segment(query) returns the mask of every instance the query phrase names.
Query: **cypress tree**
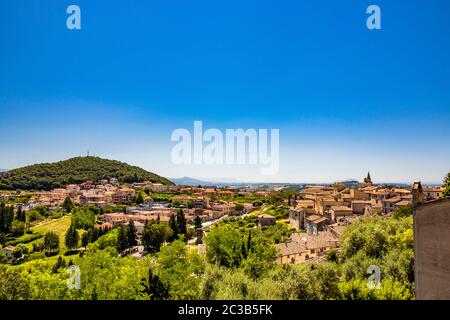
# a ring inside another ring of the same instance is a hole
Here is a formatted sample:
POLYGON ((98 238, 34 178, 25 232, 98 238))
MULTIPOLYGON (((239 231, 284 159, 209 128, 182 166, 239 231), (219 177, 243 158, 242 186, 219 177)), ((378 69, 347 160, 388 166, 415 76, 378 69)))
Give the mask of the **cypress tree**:
POLYGON ((128 231, 127 229, 128 237, 128 244, 130 248, 136 246, 137 244, 137 230, 136 228, 133 220, 130 220, 128 226, 128 231))
POLYGON ((86 232, 82 235, 81 240, 81 244, 83 248, 86 248, 90 241, 90 239, 89 239, 91 235, 90 234, 91 231, 90 230, 86 232))
POLYGON ((119 229, 118 237, 118 241, 117 244, 119 253, 122 253, 129 248, 128 238, 128 234, 126 226, 122 224, 119 229))
POLYGON ((13 219, 14 221, 14 211, 12 207, 8 206, 6 206, 2 201, 0 204, 0 233, 8 234, 11 230, 13 219))
POLYGON ((137 204, 141 204, 144 203, 144 197, 142 192, 140 191, 135 195, 134 200, 133 202, 137 204))
POLYGON ((173 235, 169 238, 169 241, 173 241, 177 239, 178 235, 178 231, 177 226, 176 219, 174 215, 171 215, 169 221, 169 226, 172 230, 173 231, 173 235))
POLYGON ((53 232, 49 232, 45 234, 44 239, 43 247, 45 251, 50 252, 59 251, 59 238, 57 234, 53 232))
POLYGON ((65 244, 67 248, 71 251, 78 248, 79 236, 77 231, 74 225, 72 223, 65 236, 65 244))
POLYGON ((52 266, 52 271, 53 273, 57 273, 60 268, 64 268, 66 267, 66 263, 64 259, 60 256, 59 257, 57 261, 53 267, 52 266))
POLYGON ((176 222, 176 226, 178 235, 184 235, 186 240, 187 230, 187 225, 184 213, 182 209, 180 209, 177 211, 176 222))
POLYGON ((19 206, 17 211, 16 214, 16 220, 23 222, 25 222, 25 214, 22 208, 22 206, 19 206))
POLYGON ((98 229, 96 228, 94 228, 90 230, 91 234, 91 237, 90 242, 94 242, 98 240, 98 239, 101 235, 101 231, 98 229))
POLYGON ((247 244, 247 252, 251 252, 252 248, 252 243, 251 245, 252 237, 251 231, 250 229, 248 233, 247 244))
POLYGON ((75 207, 70 196, 67 196, 65 199, 63 204, 62 207, 67 213, 70 213, 75 207))
POLYGON ((168 289, 164 286, 164 284, 160 279, 158 275, 153 275, 153 274, 150 268, 149 270, 149 274, 147 279, 142 279, 142 284, 144 288, 143 293, 147 293, 150 297, 151 300, 164 300, 169 298, 169 293, 168 289))
POLYGON ((195 224, 195 229, 199 229, 202 228, 202 221, 199 215, 198 214, 195 218, 194 222, 195 224))

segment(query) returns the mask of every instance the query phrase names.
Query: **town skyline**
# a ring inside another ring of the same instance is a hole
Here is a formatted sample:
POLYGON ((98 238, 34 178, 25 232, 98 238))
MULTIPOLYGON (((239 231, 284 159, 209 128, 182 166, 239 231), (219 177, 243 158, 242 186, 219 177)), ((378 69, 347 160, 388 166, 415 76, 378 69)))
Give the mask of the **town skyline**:
MULTIPOLYGON (((349 182, 351 181, 356 182, 361 181, 362 174, 360 177, 349 177, 344 179, 326 180, 321 181, 317 180, 313 181, 299 180, 284 181, 280 180, 270 180, 248 181, 233 177, 215 176, 211 177, 182 175, 183 176, 172 176, 170 175, 166 176, 162 175, 166 178, 178 184, 183 184, 192 185, 204 183, 211 185, 215 183, 219 185, 232 185, 255 184, 262 184, 266 183, 271 184, 293 184, 291 185, 300 184, 304 185, 307 184, 325 184, 323 185, 333 184, 341 182, 349 182), (184 180, 189 181, 189 183, 184 183, 184 180), (198 183, 194 183, 197 181, 198 179, 198 183)), ((414 178, 406 181, 383 181, 376 178, 373 180, 375 184, 390 184, 394 185, 397 184, 408 185, 420 180, 425 185, 441 185, 444 179, 435 181, 429 180, 422 180, 414 178)), ((94 154, 90 154, 90 150, 84 155, 79 155, 74 157, 96 157, 105 158, 94 154)), ((14 168, 0 168, 0 172, 5 172, 19 168, 18 166, 14 168)), ((141 167, 145 170, 157 173, 151 168, 141 167)), ((24 165, 23 167, 36 164, 42 164, 37 162, 24 165)), ((60 160, 49 162, 48 163, 56 162, 66 160, 61 158, 60 160)), ((370 169, 367 174, 372 175, 370 169)), ((126 163, 132 165, 137 165, 134 163, 126 163)), ((119 159, 113 159, 123 162, 119 159)))

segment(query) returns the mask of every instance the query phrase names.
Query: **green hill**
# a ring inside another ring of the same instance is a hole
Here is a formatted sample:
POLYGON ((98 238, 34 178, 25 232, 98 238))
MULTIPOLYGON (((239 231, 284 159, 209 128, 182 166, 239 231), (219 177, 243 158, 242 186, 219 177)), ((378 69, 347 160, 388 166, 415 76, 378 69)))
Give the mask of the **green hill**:
POLYGON ((132 166, 122 162, 94 157, 88 157, 78 157, 54 163, 37 164, 16 169, 10 170, 8 176, 0 177, 0 190, 14 190, 18 189, 25 190, 48 190, 63 187, 69 184, 80 183, 87 181, 99 182, 102 179, 117 178, 120 183, 130 183, 148 181, 170 185, 174 184, 165 178, 135 166, 132 166))

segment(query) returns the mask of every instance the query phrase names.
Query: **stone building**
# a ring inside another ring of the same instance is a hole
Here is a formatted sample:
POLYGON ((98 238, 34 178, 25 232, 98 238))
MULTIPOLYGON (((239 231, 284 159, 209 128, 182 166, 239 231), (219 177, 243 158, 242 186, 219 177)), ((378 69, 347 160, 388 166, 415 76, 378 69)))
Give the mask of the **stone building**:
POLYGON ((417 196, 412 201, 417 204, 414 210, 414 227, 415 271, 416 299, 421 300, 428 300, 433 299, 446 300, 450 299, 450 198, 441 199, 426 203, 421 202, 420 187, 420 182, 415 185, 417 192, 412 192, 417 196))
POLYGON ((267 214, 263 214, 258 216, 258 228, 262 228, 266 226, 276 225, 276 219, 274 216, 267 214))

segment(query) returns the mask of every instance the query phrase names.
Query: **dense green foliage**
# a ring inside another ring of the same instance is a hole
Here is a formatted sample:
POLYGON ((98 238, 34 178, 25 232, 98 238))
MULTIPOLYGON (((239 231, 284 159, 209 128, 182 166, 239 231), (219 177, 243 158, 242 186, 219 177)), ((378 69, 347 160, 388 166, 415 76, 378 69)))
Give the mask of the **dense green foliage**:
POLYGON ((90 208, 81 207, 77 207, 74 211, 71 217, 71 222, 75 227, 77 229, 83 229, 87 230, 91 228, 93 228, 96 223, 97 218, 95 214, 90 209, 90 208))
POLYGON ((125 163, 113 160, 102 159, 98 157, 77 157, 67 160, 54 163, 37 164, 9 171, 10 175, 0 177, 0 190, 48 190, 63 187, 69 184, 80 183, 87 181, 92 181, 96 183, 103 179, 116 178, 121 183, 130 183, 148 181, 170 185, 174 184, 167 179, 152 173, 144 170, 138 167, 129 165, 125 163))
POLYGON ((12 229, 12 225, 14 218, 14 211, 12 207, 10 206, 6 206, 2 201, 0 204, 0 233, 6 234, 10 233, 12 229))
MULTIPOLYGON (((86 242, 86 252, 75 262, 81 271, 81 290, 71 290, 67 288, 66 260, 60 257, 52 261, 40 258, 15 266, 0 266, 0 299, 80 299, 95 300, 116 299, 120 300, 137 299, 298 299, 414 299, 413 246, 412 216, 405 211, 389 218, 374 217, 355 222, 344 231, 340 251, 334 251, 327 256, 328 262, 305 263, 296 265, 281 265, 274 263, 276 252, 274 244, 284 241, 291 231, 285 224, 280 223, 259 230, 255 228, 255 216, 229 219, 212 228, 205 238, 207 246, 206 256, 202 257, 194 250, 190 250, 183 238, 166 243, 173 230, 168 223, 154 222, 146 224, 143 238, 144 244, 154 250, 141 260, 117 254, 129 248, 130 234, 130 225, 123 225, 102 235, 93 236, 95 230, 89 229, 85 234, 91 233, 86 242), (381 281, 378 289, 371 289, 367 284, 368 266, 379 266, 381 273, 381 281)), ((20 246, 14 254, 21 257, 28 255, 26 247, 20 246)), ((75 226, 71 226, 68 233, 73 232, 75 226)), ((174 216, 174 229, 178 225, 174 216)))
MULTIPOLYGON (((366 221, 359 221, 349 226, 343 235, 341 253, 342 275, 345 280, 352 283, 346 285, 342 284, 342 289, 349 290, 358 298, 376 298, 376 292, 368 294, 361 284, 367 277, 367 270, 369 266, 374 265, 380 268, 382 281, 381 285, 382 289, 389 284, 398 289, 397 297, 412 298, 414 291, 414 268, 413 235, 413 221, 411 208, 396 211, 394 218, 386 219, 374 217, 366 221)), ((390 291, 386 287, 386 294, 390 291)))
POLYGON ((281 234, 286 235, 288 231, 286 226, 281 224, 264 228, 263 230, 256 230, 248 227, 238 228, 229 223, 224 223, 214 228, 207 236, 205 240, 207 247, 207 258, 210 263, 220 265, 229 268, 237 268, 242 267, 245 273, 251 277, 256 278, 260 277, 274 266, 274 261, 277 253, 274 244, 283 238, 281 234))
POLYGON ((183 240, 176 240, 171 244, 163 247, 157 257, 159 276, 163 284, 168 290, 170 298, 175 300, 192 299, 196 299, 198 296, 199 285, 204 266, 202 259, 195 251, 189 251, 183 240))
POLYGON ((142 237, 142 241, 147 250, 158 252, 163 244, 171 238, 173 234, 173 230, 169 227, 168 223, 158 223, 153 221, 149 221, 145 226, 144 231, 142 237))

